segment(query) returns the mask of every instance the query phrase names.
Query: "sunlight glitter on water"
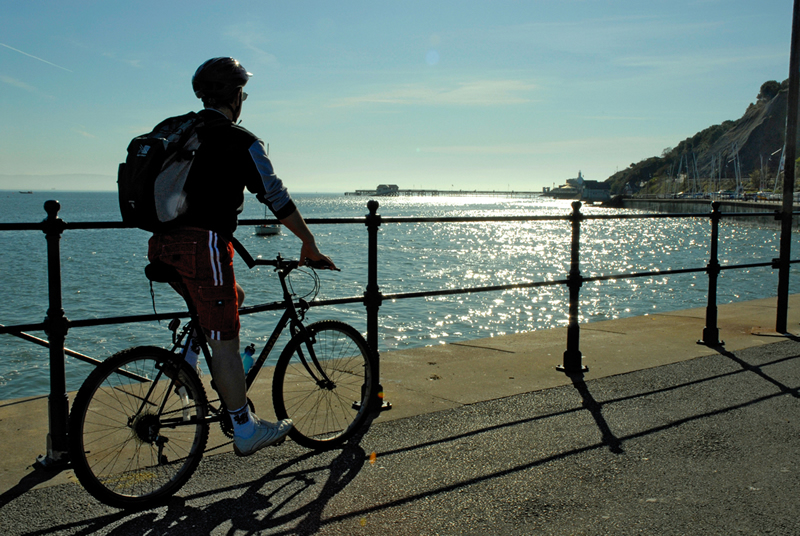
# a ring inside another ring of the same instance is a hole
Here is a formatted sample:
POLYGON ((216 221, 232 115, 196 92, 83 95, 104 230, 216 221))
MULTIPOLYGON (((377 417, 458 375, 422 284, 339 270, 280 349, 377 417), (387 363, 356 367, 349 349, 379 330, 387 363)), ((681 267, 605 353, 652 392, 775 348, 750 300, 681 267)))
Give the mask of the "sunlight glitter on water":
MULTIPOLYGON (((383 295, 565 280, 570 268, 570 224, 565 219, 555 221, 438 223, 382 223, 379 233, 379 286, 383 295)), ((380 310, 380 351, 432 345, 563 326, 567 323, 568 293, 564 285, 421 298, 385 300, 380 310)), ((91 230, 66 232, 61 242, 64 309, 69 320, 152 312, 148 284, 142 275, 148 234, 137 230, 91 230)), ((581 227, 580 270, 584 277, 704 267, 708 261, 709 223, 707 218, 669 219, 585 220, 581 227)), ((584 283, 580 293, 580 322, 589 322, 706 305, 707 277, 697 273, 584 283)), ((0 233, 5 255, 0 261, 5 284, 0 289, 0 324, 41 322, 47 308, 45 240, 40 232, 0 233), (22 271, 16 259, 27 259, 22 271)), ((544 215, 563 217, 571 212, 570 202, 556 200, 459 197, 455 198, 383 198, 378 213, 385 217, 501 216, 544 215)), ((317 225, 312 228, 322 249, 333 257, 343 272, 319 274, 323 282, 320 299, 362 296, 366 286, 366 230, 363 222, 351 225, 317 225)), ((6 335, 2 340, 4 355, 0 363, 0 399, 47 392, 47 351, 6 335)), ((145 323, 70 330, 67 346, 98 359, 135 344, 166 345, 169 335, 164 324, 145 323)), ((720 263, 766 262, 777 256, 778 240, 776 230, 726 223, 720 227, 720 263)), ((762 269, 723 271, 719 280, 718 303, 775 296, 777 272, 762 269)), ((118 221, 115 194, 71 194, 60 194, 63 218, 69 221, 118 221)), ((296 200, 306 218, 364 217, 367 198, 325 195, 296 195, 296 200)), ((237 278, 247 291, 246 306, 277 300, 277 281, 269 269, 248 271, 237 259, 237 278)), ((296 257, 300 242, 286 233, 272 237, 258 237, 248 228, 240 228, 236 235, 255 255, 296 257)), ((16 221, 41 221, 44 194, 0 197, 0 213, 13 215, 16 221)), ((341 318, 365 332, 365 306, 358 304, 311 309, 308 319, 341 318)), ((277 316, 271 312, 242 318, 242 341, 263 343, 268 337, 277 316)), ((156 303, 160 312, 182 309, 181 300, 167 289, 156 288, 156 303)), ((70 358, 67 377, 72 389, 79 384, 91 368, 70 358)), ((262 218, 264 210, 248 199, 242 218, 262 218)), ((584 214, 634 213, 585 206, 584 214)), ((302 295, 308 282, 298 277, 296 285, 302 295)))

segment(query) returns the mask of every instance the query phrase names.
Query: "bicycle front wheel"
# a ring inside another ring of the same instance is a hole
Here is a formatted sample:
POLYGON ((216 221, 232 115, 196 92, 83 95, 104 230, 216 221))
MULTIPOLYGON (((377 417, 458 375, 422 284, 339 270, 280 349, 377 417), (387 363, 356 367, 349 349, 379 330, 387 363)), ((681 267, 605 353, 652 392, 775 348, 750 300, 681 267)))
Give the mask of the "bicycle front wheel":
POLYGON ((203 386, 194 370, 180 357, 162 348, 150 347, 137 347, 115 354, 102 363, 89 375, 76 396, 70 416, 69 431, 70 458, 75 474, 85 489, 101 502, 120 508, 141 508, 154 505, 178 491, 191 476, 201 460, 208 436, 207 401, 203 386))
POLYGON ((364 423, 370 411, 370 403, 376 395, 377 383, 373 361, 366 342, 357 330, 343 322, 328 320, 311 324, 306 328, 309 335, 299 334, 292 338, 280 356, 273 378, 273 402, 276 414, 279 419, 291 418, 295 425, 289 435, 296 442, 308 448, 317 449, 331 448, 339 445, 354 435, 364 423))

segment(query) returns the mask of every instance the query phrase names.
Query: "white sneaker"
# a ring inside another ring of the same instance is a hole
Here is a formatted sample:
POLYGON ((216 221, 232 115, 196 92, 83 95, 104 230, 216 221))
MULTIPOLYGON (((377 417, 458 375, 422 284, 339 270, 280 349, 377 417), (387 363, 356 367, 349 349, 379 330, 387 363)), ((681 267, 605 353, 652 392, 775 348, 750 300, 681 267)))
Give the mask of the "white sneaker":
POLYGON ((265 447, 282 442, 293 426, 292 419, 285 419, 276 423, 271 423, 261 419, 253 415, 255 421, 255 430, 252 436, 248 438, 234 437, 234 451, 237 456, 248 456, 265 447))

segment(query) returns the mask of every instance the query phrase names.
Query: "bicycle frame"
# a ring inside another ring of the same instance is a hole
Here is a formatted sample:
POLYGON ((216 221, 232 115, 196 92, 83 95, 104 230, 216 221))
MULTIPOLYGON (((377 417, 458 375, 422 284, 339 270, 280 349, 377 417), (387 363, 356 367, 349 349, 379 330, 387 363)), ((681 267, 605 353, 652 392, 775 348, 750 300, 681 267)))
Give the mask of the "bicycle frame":
MULTIPOLYGON (((284 312, 274 328, 272 333, 264 347, 246 375, 246 388, 248 392, 284 330, 288 325, 291 339, 300 333, 310 336, 302 322, 309 307, 305 300, 300 299, 295 302, 293 294, 289 290, 286 280, 291 271, 299 266, 296 261, 286 261, 279 256, 274 260, 253 259, 249 255, 243 259, 250 268, 260 265, 274 266, 279 278, 283 294, 282 303, 284 307, 284 312)), ((202 352, 210 367, 213 359, 209 349, 205 335, 202 329, 195 329, 199 324, 199 319, 193 306, 187 302, 189 306, 190 320, 178 334, 177 325, 173 329, 173 353, 177 348, 182 347, 181 355, 185 358, 188 349, 189 335, 194 331, 202 352)), ((299 356, 304 367, 318 385, 324 386, 333 384, 318 361, 313 345, 305 344, 313 367, 303 351, 299 351, 299 356)), ((184 291, 183 295, 189 295, 184 291)))
MULTIPOLYGON (((150 405, 157 405, 151 400, 151 396, 158 383, 165 374, 170 381, 170 383, 166 391, 168 392, 176 388, 177 376, 177 371, 173 371, 172 375, 166 372, 164 367, 156 367, 159 371, 155 378, 151 379, 151 384, 146 394, 141 399, 141 403, 138 409, 130 419, 127 424, 130 428, 133 426, 136 417, 145 414, 145 406, 150 405)), ((188 425, 192 425, 196 423, 196 419, 194 417, 188 420, 182 418, 178 419, 168 419, 160 421, 161 427, 172 428, 188 425)), ((155 414, 161 416, 165 414, 166 397, 164 397, 161 402, 155 414)), ((204 419, 210 422, 219 420, 219 417, 211 416, 204 419)), ((184 329, 186 333, 181 334, 181 340, 187 332, 188 333, 188 325, 184 329)), ((149 381, 144 378, 132 378, 138 381, 149 381)), ((167 362, 166 367, 172 366, 167 362)), ((173 351, 177 346, 177 344, 173 346, 173 351)), ((215 410, 214 413, 220 413, 215 410)))
MULTIPOLYGON (((302 322, 309 305, 301 298, 296 304, 286 283, 286 279, 291 271, 296 267, 296 263, 289 263, 286 267, 282 266, 280 258, 277 259, 278 266, 277 270, 283 293, 284 312, 273 330, 272 334, 248 373, 246 377, 246 388, 248 392, 284 329, 289 325, 290 333, 292 338, 301 333, 309 337, 307 330, 302 322)), ((327 383, 331 381, 319 363, 312 345, 306 345, 311 359, 318 374, 312 370, 303 352, 299 352, 302 363, 312 378, 319 384, 327 383)), ((253 261, 257 264, 272 265, 272 261, 253 261)))
MULTIPOLYGON (((174 317, 169 323, 173 343, 168 349, 145 345, 120 351, 91 373, 76 395, 70 421, 69 446, 76 475, 88 492, 101 501, 122 508, 154 504, 178 491, 198 467, 207 446, 210 423, 220 423, 223 435, 234 439, 234 451, 247 454, 254 449, 237 451, 236 424, 229 416, 225 402, 194 374, 196 363, 186 360, 190 348, 206 357, 208 365, 215 370, 208 340, 199 323, 198 312, 177 271, 166 264, 154 262, 146 267, 147 277, 153 282, 171 283, 186 299, 190 319, 186 323, 174 317)), ((354 327, 338 320, 326 320, 305 326, 309 297, 318 295, 320 279, 312 269, 328 266, 310 266, 314 285, 309 294, 296 294, 290 274, 300 263, 278 257, 274 261, 249 262, 276 267, 284 297, 265 309, 282 309, 282 314, 253 366, 243 378, 248 391, 286 328, 291 338, 278 357, 272 377, 272 401, 277 419, 291 425, 286 431, 297 443, 311 449, 333 448, 352 438, 368 420, 369 401, 376 397, 374 367, 368 344, 354 327)), ((232 365, 229 374, 240 374, 235 355, 226 355, 225 365, 232 365)), ((212 378, 211 389, 218 391, 212 378)))
POLYGON ((246 388, 248 391, 258 375, 281 334, 287 325, 291 323, 290 332, 293 337, 298 325, 304 328, 297 318, 297 314, 287 307, 279 320, 266 344, 246 375, 246 388))

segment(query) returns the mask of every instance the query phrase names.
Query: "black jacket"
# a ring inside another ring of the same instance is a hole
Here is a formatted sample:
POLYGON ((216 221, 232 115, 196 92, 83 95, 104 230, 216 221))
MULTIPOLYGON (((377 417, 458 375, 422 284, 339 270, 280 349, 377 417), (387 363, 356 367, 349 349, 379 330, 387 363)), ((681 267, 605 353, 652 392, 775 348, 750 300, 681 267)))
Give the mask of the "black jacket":
POLYGON ((188 211, 174 222, 177 224, 209 229, 228 236, 232 235, 237 225, 237 218, 243 209, 245 188, 256 195, 259 200, 266 205, 279 220, 295 211, 295 206, 282 182, 275 174, 267 155, 262 141, 249 131, 232 123, 226 116, 215 110, 207 109, 199 112, 204 124, 197 130, 201 144, 196 154, 184 188, 187 195, 188 211))

